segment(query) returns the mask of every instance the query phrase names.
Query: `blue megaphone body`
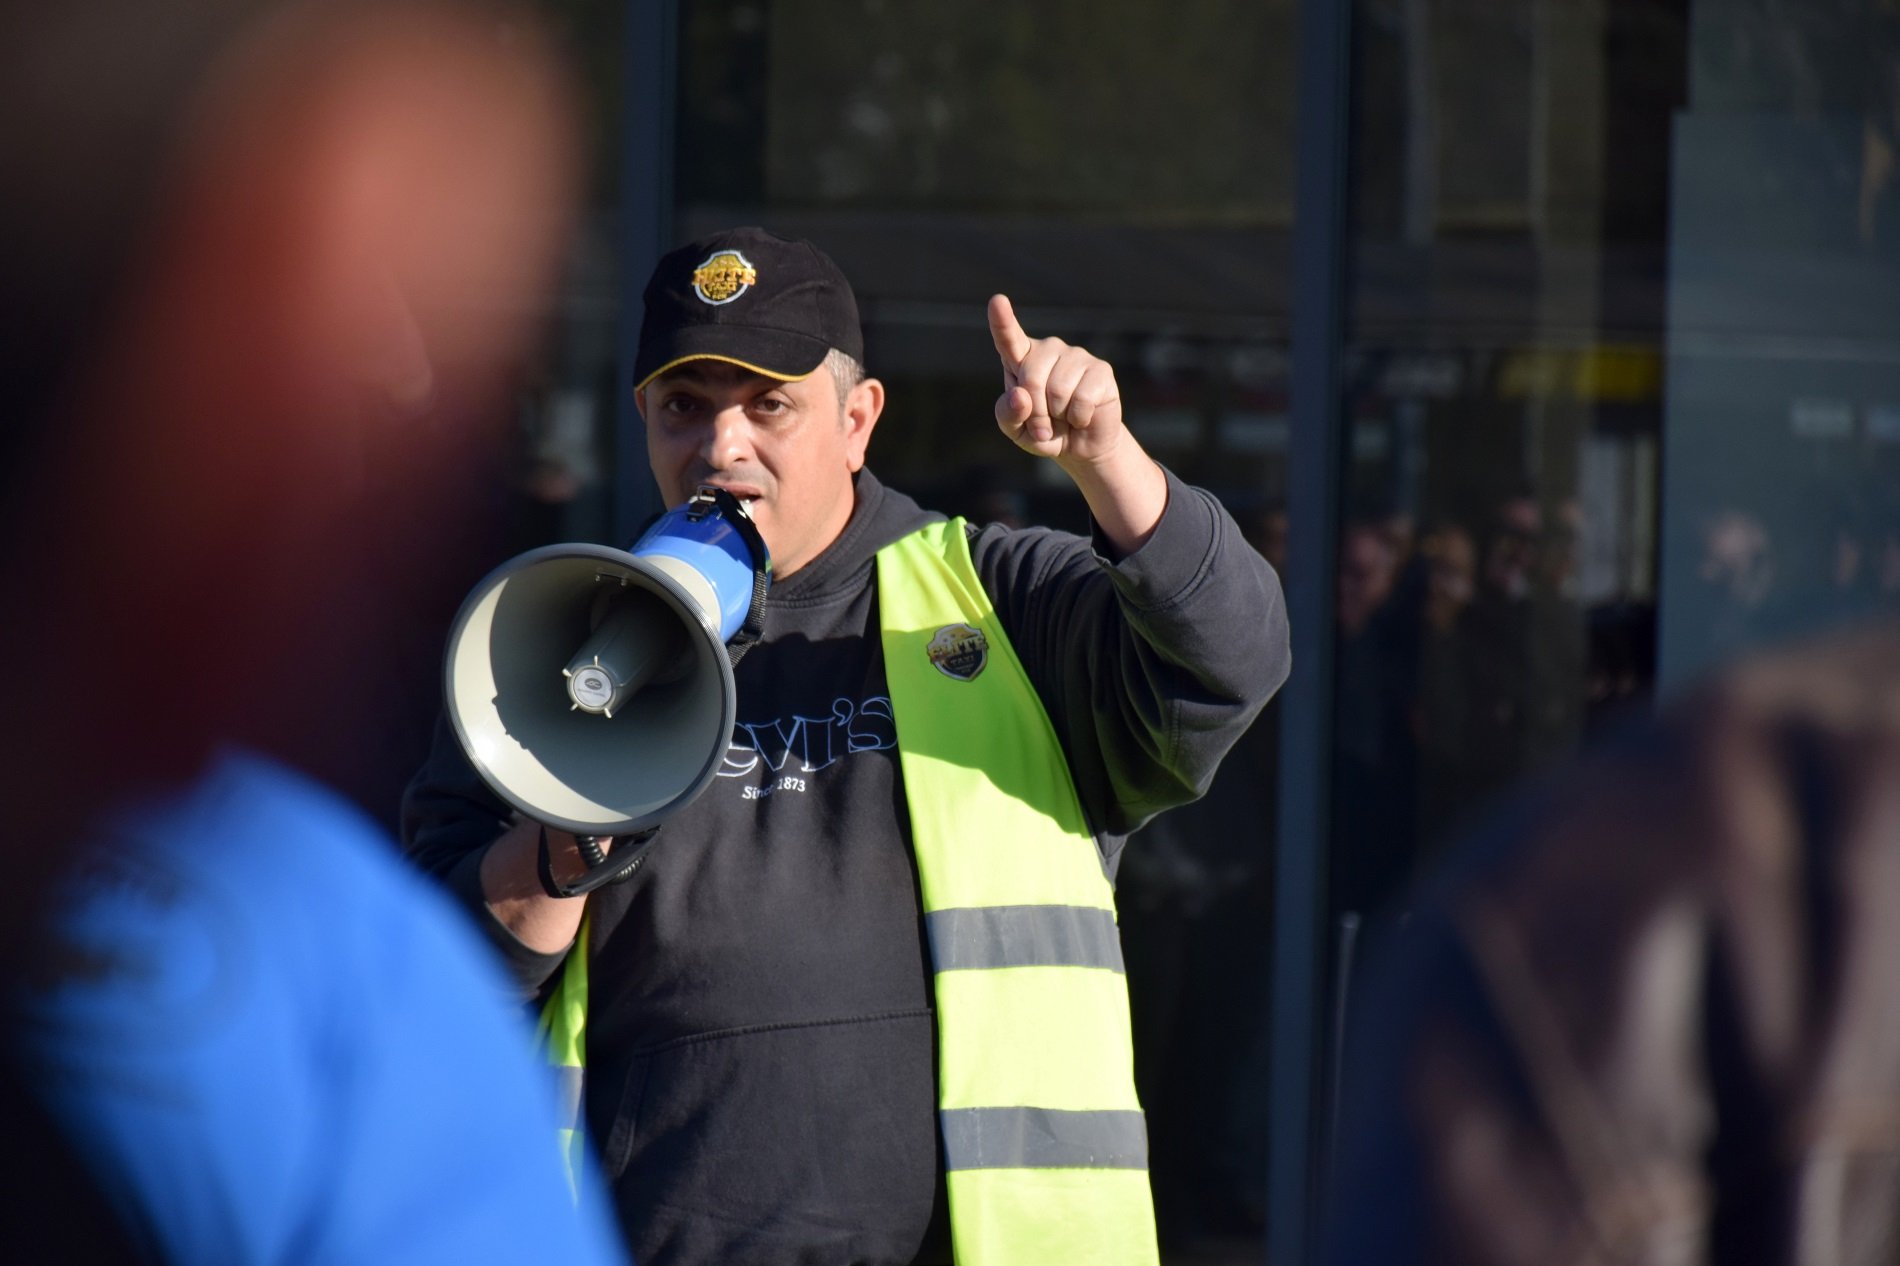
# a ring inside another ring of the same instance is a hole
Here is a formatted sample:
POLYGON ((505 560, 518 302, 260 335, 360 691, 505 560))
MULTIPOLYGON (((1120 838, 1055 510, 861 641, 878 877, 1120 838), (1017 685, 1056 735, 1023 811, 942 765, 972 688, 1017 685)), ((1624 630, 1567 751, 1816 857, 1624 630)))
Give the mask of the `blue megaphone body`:
POLYGON ((626 552, 595 544, 560 544, 529 551, 497 567, 470 592, 453 624, 444 663, 448 718, 470 762, 497 795, 529 818, 589 838, 645 833, 699 795, 714 777, 730 740, 737 709, 732 666, 760 633, 771 572, 767 551, 743 502, 722 490, 703 485, 688 502, 661 515, 626 552))

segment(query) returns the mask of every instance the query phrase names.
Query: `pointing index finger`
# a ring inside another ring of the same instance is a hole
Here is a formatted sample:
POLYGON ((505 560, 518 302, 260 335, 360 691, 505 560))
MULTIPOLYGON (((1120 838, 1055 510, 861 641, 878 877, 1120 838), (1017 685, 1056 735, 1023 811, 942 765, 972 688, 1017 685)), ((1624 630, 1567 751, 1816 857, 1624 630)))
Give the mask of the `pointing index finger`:
POLYGON ((1009 299, 1004 294, 992 295, 988 305, 988 320, 995 348, 1007 371, 1013 374, 1018 370, 1031 348, 1032 342, 1017 320, 1009 299))

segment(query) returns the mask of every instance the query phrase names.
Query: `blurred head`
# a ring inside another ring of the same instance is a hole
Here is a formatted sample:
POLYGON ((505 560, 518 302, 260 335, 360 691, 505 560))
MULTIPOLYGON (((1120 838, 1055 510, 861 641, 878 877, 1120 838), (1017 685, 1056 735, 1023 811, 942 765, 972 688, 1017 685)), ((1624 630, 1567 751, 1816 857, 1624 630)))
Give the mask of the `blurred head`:
POLYGON ((1774 567, 1770 537, 1760 519, 1745 511, 1729 509, 1718 512, 1705 522, 1703 530, 1703 556, 1699 566, 1699 577, 1725 600, 1738 606, 1751 608, 1761 606, 1773 585, 1774 567))
POLYGON ((1362 524, 1348 529, 1341 543, 1337 599, 1337 616, 1342 635, 1353 636, 1362 631, 1390 595, 1396 574, 1398 561, 1388 535, 1379 526, 1362 524))
POLYGON ((1417 525, 1413 514, 1403 510, 1393 510, 1382 515, 1377 522, 1392 546, 1400 566, 1404 565, 1412 558, 1417 538, 1417 525))
POLYGON ((1851 589, 1856 585, 1863 569, 1865 551, 1859 531, 1844 524, 1835 531, 1831 575, 1834 586, 1839 589, 1851 589))
POLYGON ((636 366, 636 403, 645 422, 651 468, 665 505, 677 506, 702 482, 726 488, 748 503, 780 577, 807 565, 840 534, 855 504, 855 481, 884 401, 883 384, 863 376, 861 331, 855 297, 839 268, 815 246, 753 229, 735 229, 688 244, 662 258, 649 282, 636 366))
POLYGON ((986 461, 967 466, 958 482, 955 499, 965 516, 972 522, 1021 527, 1028 523, 1027 499, 1007 469, 994 463, 986 461))
POLYGON ((1441 631, 1449 630, 1475 595, 1476 551, 1470 533, 1455 525, 1445 525, 1428 534, 1421 548, 1427 562, 1425 615, 1429 624, 1441 631))
POLYGON ((1288 552, 1289 517, 1285 507, 1271 505, 1255 519, 1248 539, 1277 572, 1285 575, 1288 552))
POLYGON ((1515 600, 1529 596, 1538 561, 1543 516, 1535 499, 1528 495, 1513 495, 1501 501, 1494 516, 1485 550, 1483 580, 1496 595, 1515 600))
POLYGON ((1540 577, 1549 591, 1568 597, 1575 597, 1585 525, 1581 503, 1576 497, 1568 497, 1557 505, 1545 532, 1540 547, 1540 577))
MULTIPOLYGON (((33 467, 6 502, 0 577, 36 620, 6 622, 3 662, 38 665, 24 698, 36 769, 88 766, 94 779, 182 776, 213 744, 242 739, 303 749, 348 739, 347 707, 375 708, 342 675, 379 636, 467 512, 456 488, 505 404, 505 388, 549 279, 573 177, 566 102, 557 76, 530 28, 450 3, 178 3, 164 6, 160 36, 188 28, 195 40, 142 46, 182 64, 140 77, 86 74, 127 55, 125 32, 158 22, 136 4, 80 0, 53 10, 66 95, 33 122, 57 138, 62 115, 123 120, 125 151, 147 154, 146 179, 115 188, 109 163, 31 214, 108 225, 98 203, 120 203, 141 232, 128 253, 112 235, 66 242, 72 276, 97 275, 96 299, 58 334, 60 375, 39 392, 15 439, 33 467)), ((8 264, 44 225, 8 223, 8 264)), ((50 56, 32 34, 0 58, 50 56)))

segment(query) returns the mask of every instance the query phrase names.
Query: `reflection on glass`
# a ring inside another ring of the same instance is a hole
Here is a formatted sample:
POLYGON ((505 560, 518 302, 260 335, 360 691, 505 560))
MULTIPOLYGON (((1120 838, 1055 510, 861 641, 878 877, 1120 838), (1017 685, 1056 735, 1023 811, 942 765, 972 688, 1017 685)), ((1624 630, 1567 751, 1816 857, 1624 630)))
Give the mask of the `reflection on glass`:
POLYGON ((1366 0, 1358 5, 1353 264, 1346 403, 1349 466, 1340 534, 1333 911, 1387 911, 1457 827, 1632 707, 1756 645, 1900 609, 1900 11, 1882 0, 1509 0, 1366 0))
POLYGON ((1695 6, 1689 107, 1676 121, 1671 267, 1670 358, 1663 556, 1662 673, 1672 688, 1752 646, 1900 609, 1891 558, 1900 539, 1900 188, 1896 188, 1895 139, 1900 123, 1900 13, 1891 5, 1820 0, 1794 8, 1741 0, 1704 0, 1695 6))
POLYGON ((1664 391, 1670 121, 1686 90, 1686 14, 1681 0, 1407 0, 1357 5, 1352 282, 1346 388, 1347 467, 1339 550, 1331 904, 1335 915, 1387 912, 1460 824, 1653 689, 1659 455, 1664 391))

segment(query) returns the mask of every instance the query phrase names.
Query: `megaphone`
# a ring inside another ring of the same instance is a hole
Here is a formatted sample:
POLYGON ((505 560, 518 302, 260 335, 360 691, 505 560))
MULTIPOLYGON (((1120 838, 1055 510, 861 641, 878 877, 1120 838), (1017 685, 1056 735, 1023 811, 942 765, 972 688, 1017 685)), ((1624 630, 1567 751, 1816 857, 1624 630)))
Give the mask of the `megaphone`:
POLYGON ((603 858, 598 838, 647 834, 699 795, 713 778, 730 742, 737 707, 732 665, 758 635, 770 573, 769 556, 745 505, 725 490, 702 486, 687 503, 661 516, 627 552, 593 544, 557 544, 530 551, 503 563, 474 587, 454 619, 445 658, 446 708, 453 730, 476 771, 500 797, 530 818, 581 836, 590 871, 571 891, 579 893, 632 870, 621 848, 603 858))

